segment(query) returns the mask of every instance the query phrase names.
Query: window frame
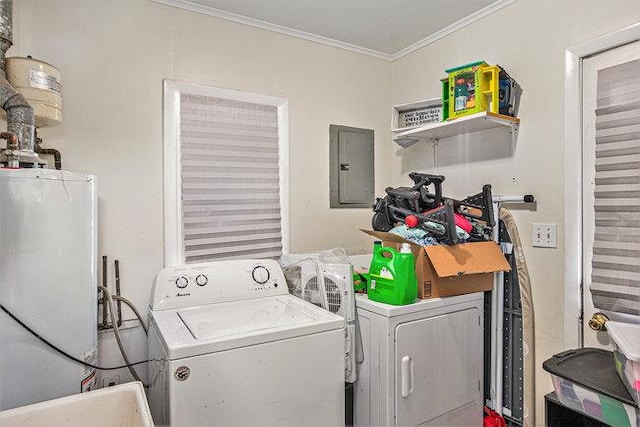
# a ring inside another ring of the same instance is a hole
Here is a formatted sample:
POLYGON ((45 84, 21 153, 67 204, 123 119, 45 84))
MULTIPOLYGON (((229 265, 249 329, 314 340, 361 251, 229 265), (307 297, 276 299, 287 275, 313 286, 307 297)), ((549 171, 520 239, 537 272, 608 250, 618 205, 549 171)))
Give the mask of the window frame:
POLYGON ((278 121, 279 179, 279 188, 281 215, 281 226, 283 253, 289 253, 289 125, 288 100, 284 98, 210 86, 167 80, 163 80, 163 155, 164 181, 164 267, 185 265, 182 221, 181 163, 180 158, 180 95, 184 94, 206 96, 272 106, 277 107, 278 121))

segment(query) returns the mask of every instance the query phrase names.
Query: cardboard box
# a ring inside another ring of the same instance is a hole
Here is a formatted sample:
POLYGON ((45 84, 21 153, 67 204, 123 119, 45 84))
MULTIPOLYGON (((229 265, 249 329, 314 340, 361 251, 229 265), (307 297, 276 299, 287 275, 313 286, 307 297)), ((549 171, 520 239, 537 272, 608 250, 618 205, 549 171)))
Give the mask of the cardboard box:
POLYGON ((416 260, 415 267, 418 284, 418 298, 424 299, 465 294, 492 290, 494 282, 494 272, 511 270, 510 266, 496 242, 491 241, 467 243, 452 245, 420 246, 397 235, 391 233, 368 230, 360 230, 382 241, 384 246, 399 249, 402 243, 409 243, 416 260))

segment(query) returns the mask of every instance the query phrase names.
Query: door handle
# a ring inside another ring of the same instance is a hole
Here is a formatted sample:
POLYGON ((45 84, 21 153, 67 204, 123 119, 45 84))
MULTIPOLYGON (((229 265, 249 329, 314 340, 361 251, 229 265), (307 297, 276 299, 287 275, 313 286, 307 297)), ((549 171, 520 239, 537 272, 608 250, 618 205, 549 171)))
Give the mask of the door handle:
POLYGON ((606 331, 606 323, 609 319, 605 314, 601 313, 595 313, 592 317, 588 322, 589 327, 593 330, 596 331, 606 331))
POLYGON ((401 363, 401 389, 402 397, 407 398, 413 391, 413 360, 408 356, 403 356, 401 363))
POLYGON ((341 163, 340 166, 340 170, 343 171, 349 171, 350 169, 350 164, 348 163, 341 163))

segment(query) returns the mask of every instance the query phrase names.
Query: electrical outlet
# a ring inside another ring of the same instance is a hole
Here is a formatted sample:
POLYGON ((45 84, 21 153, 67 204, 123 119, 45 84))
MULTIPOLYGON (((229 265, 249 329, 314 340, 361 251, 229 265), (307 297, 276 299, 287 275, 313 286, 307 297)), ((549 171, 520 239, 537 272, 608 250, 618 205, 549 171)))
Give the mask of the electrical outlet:
POLYGON ((117 375, 111 377, 103 378, 103 388, 105 388, 115 386, 120 384, 120 377, 117 375))
POLYGON ((547 223, 549 224, 538 224, 534 223, 533 228, 532 245, 535 247, 542 247, 557 248, 557 224, 547 223))

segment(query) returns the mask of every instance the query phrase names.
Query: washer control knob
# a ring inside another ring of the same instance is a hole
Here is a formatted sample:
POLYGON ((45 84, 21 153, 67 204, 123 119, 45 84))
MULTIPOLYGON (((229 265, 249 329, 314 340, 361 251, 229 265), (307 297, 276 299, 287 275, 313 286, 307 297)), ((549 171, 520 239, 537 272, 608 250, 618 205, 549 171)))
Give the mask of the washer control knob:
POLYGON ((206 275, 202 274, 199 274, 195 279, 196 284, 200 286, 205 286, 208 282, 208 278, 206 275))
POLYGON ((270 277, 270 273, 268 269, 262 265, 258 265, 253 269, 252 273, 252 277, 255 282, 259 284, 264 284, 268 281, 270 277))
POLYGON ((178 277, 175 281, 176 286, 181 289, 186 287, 188 284, 188 280, 186 277, 182 276, 180 277, 178 277))

